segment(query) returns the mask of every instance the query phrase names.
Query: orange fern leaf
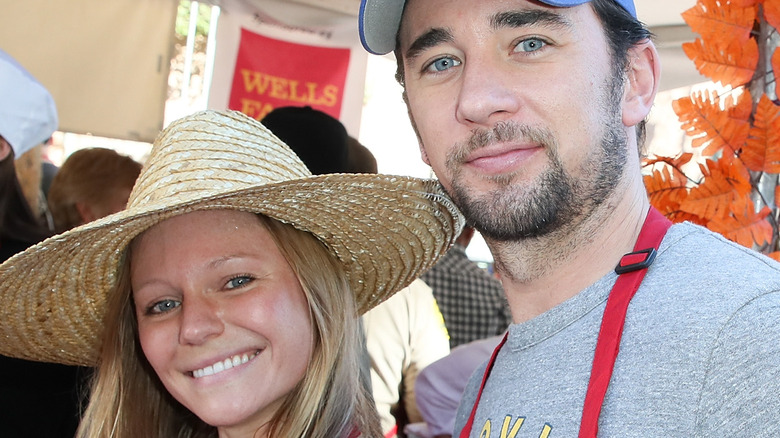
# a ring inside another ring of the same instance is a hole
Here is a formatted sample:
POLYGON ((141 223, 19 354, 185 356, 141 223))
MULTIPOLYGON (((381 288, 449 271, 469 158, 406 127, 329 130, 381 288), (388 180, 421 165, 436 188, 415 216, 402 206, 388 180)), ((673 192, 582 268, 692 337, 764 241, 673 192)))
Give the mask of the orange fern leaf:
POLYGON ((770 1, 763 0, 763 7, 764 17, 769 24, 776 29, 780 28, 780 3, 774 0, 770 1))
POLYGON ((775 74, 775 78, 780 77, 780 49, 776 49, 773 53, 770 60, 772 69, 775 74))
POLYGON ((733 7, 750 7, 758 5, 760 3, 762 3, 766 0, 729 0, 729 4, 733 7))
POLYGON ((672 102, 673 108, 678 117, 682 128, 688 136, 692 137, 692 146, 697 147, 706 146, 702 153, 705 157, 714 155, 724 147, 728 147, 729 153, 733 154, 741 148, 748 136, 750 126, 747 120, 750 112, 749 106, 746 111, 744 106, 749 105, 751 101, 740 98, 739 103, 727 111, 723 111, 720 106, 722 102, 713 91, 702 91, 672 102))
POLYGON ((767 255, 769 256, 769 257, 777 261, 780 261, 780 252, 773 252, 767 255))
POLYGON ((775 190, 775 195, 774 200, 775 206, 780 206, 780 187, 776 187, 775 190))
POLYGON ((684 187, 678 186, 668 177, 670 176, 668 167, 661 170, 656 170, 652 174, 644 176, 644 180, 648 193, 651 205, 659 211, 666 217, 673 222, 680 222, 687 221, 706 226, 707 220, 687 212, 680 210, 681 203, 688 195, 688 190, 684 187))
POLYGON ((669 166, 665 166, 660 170, 653 171, 652 174, 644 176, 644 182, 651 204, 661 211, 667 211, 678 210, 681 203, 688 195, 688 190, 686 186, 686 179, 672 173, 669 166))
MULTIPOLYGON (((693 42, 683 43, 682 47, 688 58, 693 61, 698 71, 712 80, 725 85, 729 85, 733 88, 738 88, 751 80, 755 72, 759 56, 758 45, 754 39, 749 39, 745 41, 734 40, 726 41, 720 40, 704 43, 701 38, 693 42)), ((722 38, 728 38, 725 34, 722 38)))
POLYGON ((684 12, 681 15, 692 31, 702 36, 705 41, 727 39, 736 39, 743 42, 749 38, 757 17, 756 8, 751 5, 735 5, 735 1, 727 2, 715 0, 699 0, 695 6, 684 12))
POLYGON ((754 117, 754 122, 740 157, 748 169, 754 171, 762 171, 772 173, 780 173, 780 109, 764 93, 757 106, 754 117))
POLYGON ((763 207, 757 214, 752 202, 746 197, 737 199, 731 207, 730 213, 724 217, 714 217, 706 226, 711 230, 719 233, 728 239, 747 247, 752 248, 754 244, 760 246, 770 241, 773 232, 771 224, 765 218, 772 212, 767 206, 763 207))
POLYGON ((665 164, 671 166, 679 172, 684 178, 684 175, 680 169, 683 165, 687 164, 692 159, 693 155, 692 153, 682 153, 676 157, 655 156, 652 158, 648 157, 643 160, 643 167, 653 166, 657 164, 665 164))
POLYGON ((724 155, 717 161, 707 160, 706 165, 700 165, 704 178, 703 182, 690 190, 688 197, 681 204, 680 209, 689 213, 706 218, 721 218, 727 216, 730 212, 729 207, 737 198, 746 196, 751 190, 750 177, 747 170, 741 162, 728 155, 724 155))

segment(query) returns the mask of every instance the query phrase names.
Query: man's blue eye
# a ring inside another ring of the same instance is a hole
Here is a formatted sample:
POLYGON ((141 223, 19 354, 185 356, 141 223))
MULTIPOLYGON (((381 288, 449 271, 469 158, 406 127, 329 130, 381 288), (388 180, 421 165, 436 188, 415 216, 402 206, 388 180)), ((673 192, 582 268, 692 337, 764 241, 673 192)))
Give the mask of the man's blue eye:
POLYGON ((455 66, 460 65, 460 62, 452 58, 443 57, 445 58, 440 58, 436 60, 429 65, 427 69, 432 71, 439 72, 444 71, 455 66))
POLYGON ((517 45, 515 51, 518 52, 532 52, 540 49, 546 45, 546 42, 540 39, 536 38, 531 38, 522 41, 517 45))
POLYGON ((160 314, 168 312, 176 308, 182 304, 176 300, 167 300, 163 300, 158 302, 154 304, 150 307, 149 312, 153 314, 160 314))

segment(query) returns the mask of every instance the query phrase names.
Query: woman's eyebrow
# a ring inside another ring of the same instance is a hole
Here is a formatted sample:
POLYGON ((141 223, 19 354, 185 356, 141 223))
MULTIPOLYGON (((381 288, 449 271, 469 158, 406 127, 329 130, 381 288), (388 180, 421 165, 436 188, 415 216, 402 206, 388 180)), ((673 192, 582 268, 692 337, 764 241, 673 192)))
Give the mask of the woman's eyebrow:
POLYGON ((571 21, 562 15, 548 10, 533 9, 531 10, 523 10, 500 12, 493 15, 490 21, 492 29, 497 30, 504 28, 517 28, 532 25, 543 25, 555 28, 568 28, 572 25, 571 21))
POLYGON ((413 60, 422 52, 439 44, 453 41, 452 33, 448 30, 443 28, 432 28, 414 40, 413 42, 404 54, 405 60, 413 60))

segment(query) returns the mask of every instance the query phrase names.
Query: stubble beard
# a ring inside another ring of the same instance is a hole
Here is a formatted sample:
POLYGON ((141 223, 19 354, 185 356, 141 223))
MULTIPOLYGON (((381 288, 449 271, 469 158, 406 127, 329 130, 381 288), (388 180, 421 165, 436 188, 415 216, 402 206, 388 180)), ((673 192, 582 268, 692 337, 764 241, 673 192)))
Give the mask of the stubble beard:
POLYGON ((605 84, 601 108, 593 108, 605 115, 604 131, 597 147, 592 148, 593 152, 582 164, 575 177, 566 170, 558 153, 560 149, 556 138, 549 130, 519 124, 511 121, 499 123, 489 130, 475 130, 468 141, 457 145, 448 156, 446 166, 452 175, 451 196, 469 223, 487 238, 497 242, 517 242, 547 236, 557 231, 571 231, 593 214, 610 196, 623 175, 627 160, 627 141, 619 110, 622 94, 622 80, 613 77, 605 84), (486 193, 475 193, 463 178, 460 166, 471 151, 499 142, 528 142, 536 143, 543 148, 550 164, 546 170, 527 185, 517 183, 516 179, 522 173, 522 169, 513 174, 483 177, 497 187, 486 193))

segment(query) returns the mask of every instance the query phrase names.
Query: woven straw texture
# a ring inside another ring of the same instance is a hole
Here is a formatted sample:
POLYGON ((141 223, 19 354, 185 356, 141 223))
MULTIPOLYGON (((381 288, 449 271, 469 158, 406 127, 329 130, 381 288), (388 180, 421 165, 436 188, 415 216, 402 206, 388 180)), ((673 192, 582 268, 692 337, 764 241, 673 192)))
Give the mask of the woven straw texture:
POLYGON ((133 190, 126 210, 48 239, 0 264, 0 354, 25 359, 81 365, 96 364, 107 298, 114 285, 126 247, 134 237, 167 218, 194 210, 231 209, 260 213, 315 234, 344 265, 361 314, 378 304, 425 272, 449 248, 463 224, 460 214, 435 181, 396 176, 343 174, 313 176, 293 152, 255 120, 234 111, 205 111, 177 120, 160 134, 133 190))

